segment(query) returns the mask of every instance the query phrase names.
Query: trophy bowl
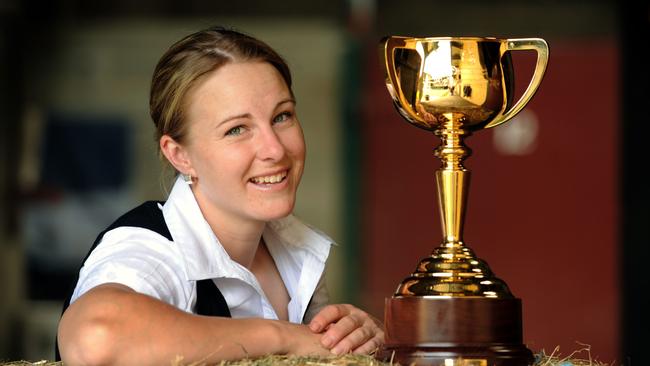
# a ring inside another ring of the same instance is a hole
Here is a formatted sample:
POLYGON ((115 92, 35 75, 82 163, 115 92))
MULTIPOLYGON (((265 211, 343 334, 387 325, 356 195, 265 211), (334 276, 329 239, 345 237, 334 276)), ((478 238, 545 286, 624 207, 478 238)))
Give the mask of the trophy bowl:
POLYGON ((463 139, 475 132, 507 122, 523 109, 538 88, 546 69, 549 52, 547 43, 540 38, 508 39, 470 37, 440 37, 418 38, 394 36, 383 38, 379 53, 386 70, 386 85, 397 110, 406 121, 420 128, 433 132, 441 141, 434 154, 441 160, 441 167, 435 172, 443 237, 441 245, 419 262, 414 272, 399 284, 394 295, 386 300, 385 315, 386 343, 376 354, 378 358, 403 364, 457 366, 530 365, 533 361, 532 353, 522 342, 521 301, 513 296, 505 282, 494 276, 487 263, 476 256, 465 244, 462 237, 470 173, 462 163, 471 154, 463 139), (533 50, 537 53, 537 62, 530 84, 515 103, 514 72, 510 51, 533 50))

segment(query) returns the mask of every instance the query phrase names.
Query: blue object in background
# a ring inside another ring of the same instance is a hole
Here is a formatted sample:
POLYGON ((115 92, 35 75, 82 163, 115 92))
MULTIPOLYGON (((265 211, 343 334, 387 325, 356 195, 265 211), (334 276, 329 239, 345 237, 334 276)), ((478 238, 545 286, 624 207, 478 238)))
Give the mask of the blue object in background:
POLYGON ((123 119, 112 117, 84 117, 65 115, 51 115, 46 124, 41 153, 42 160, 41 175, 41 182, 44 186, 62 189, 66 191, 84 192, 109 189, 117 189, 123 187, 127 182, 130 159, 130 138, 128 129, 129 123, 123 119))

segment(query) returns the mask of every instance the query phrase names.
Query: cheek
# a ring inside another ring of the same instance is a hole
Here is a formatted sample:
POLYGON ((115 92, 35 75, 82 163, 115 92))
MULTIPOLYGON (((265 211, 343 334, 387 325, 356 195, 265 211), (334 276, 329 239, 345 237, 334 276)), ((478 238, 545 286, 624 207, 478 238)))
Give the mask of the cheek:
POLYGON ((203 149, 195 155, 195 167, 199 170, 197 174, 209 177, 213 184, 218 184, 223 181, 228 181, 234 179, 240 179, 248 167, 249 158, 246 150, 232 146, 223 147, 208 149, 203 149))
POLYGON ((285 138, 284 144, 290 155, 296 160, 300 162, 304 161, 306 148, 303 134, 301 128, 297 128, 291 131, 285 138))
POLYGON ((244 179, 247 174, 250 170, 254 159, 254 153, 253 155, 249 149, 234 148, 227 151, 222 151, 218 154, 216 154, 212 164, 213 173, 218 176, 221 175, 220 180, 227 176, 231 179, 238 181, 244 179))

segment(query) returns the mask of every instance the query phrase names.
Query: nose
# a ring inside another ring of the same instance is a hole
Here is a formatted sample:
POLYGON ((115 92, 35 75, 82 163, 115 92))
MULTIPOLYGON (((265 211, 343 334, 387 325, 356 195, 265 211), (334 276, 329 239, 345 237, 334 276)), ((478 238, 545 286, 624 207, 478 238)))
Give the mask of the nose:
POLYGON ((264 128, 259 135, 257 153, 258 157, 262 160, 277 161, 281 160, 284 156, 286 152, 285 147, 280 137, 277 132, 272 128, 264 128))

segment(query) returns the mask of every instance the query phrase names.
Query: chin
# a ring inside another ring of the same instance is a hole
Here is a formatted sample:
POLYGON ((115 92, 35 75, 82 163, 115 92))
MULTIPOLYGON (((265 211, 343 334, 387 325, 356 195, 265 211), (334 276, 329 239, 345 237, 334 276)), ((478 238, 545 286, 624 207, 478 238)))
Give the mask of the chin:
POLYGON ((276 220, 284 218, 290 215, 293 211, 293 209, 288 209, 290 210, 284 210, 273 215, 270 215, 268 220, 266 221, 276 220))
POLYGON ((270 207, 262 209, 258 211, 257 218, 261 221, 270 221, 274 220, 281 219, 290 215, 293 211, 294 206, 293 204, 287 205, 283 207, 270 207))

